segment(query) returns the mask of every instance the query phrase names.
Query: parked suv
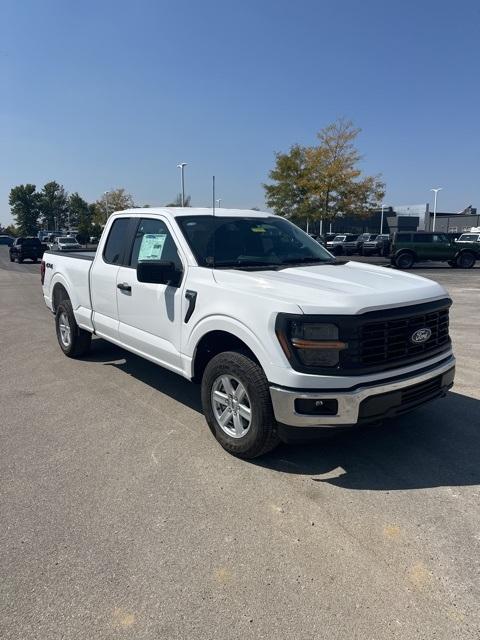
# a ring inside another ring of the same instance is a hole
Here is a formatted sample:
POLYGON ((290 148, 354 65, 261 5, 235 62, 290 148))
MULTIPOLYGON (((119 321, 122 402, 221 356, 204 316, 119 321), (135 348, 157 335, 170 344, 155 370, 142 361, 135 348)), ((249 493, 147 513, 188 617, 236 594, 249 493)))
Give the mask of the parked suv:
POLYGON ((347 243, 351 243, 357 240, 359 234, 340 234, 336 235, 332 241, 327 241, 327 249, 334 255, 342 255, 347 254, 346 247, 347 243))
POLYGON ((0 245, 4 245, 11 246, 14 242, 14 238, 10 236, 6 235, 0 235, 0 245))
POLYGON ((78 249, 82 248, 76 239, 76 238, 68 236, 63 237, 56 237, 53 243, 49 247, 50 250, 55 251, 69 251, 78 249))
POLYGON ((480 243, 480 233, 463 233, 456 240, 457 243, 467 243, 471 242, 480 243))
POLYGON ((364 243, 373 240, 377 237, 377 234, 363 233, 354 240, 349 238, 343 245, 345 254, 350 255, 358 253, 358 254, 363 255, 363 249, 364 243))
POLYGON ((474 242, 456 243, 454 237, 444 233, 414 232, 396 232, 393 238, 390 255, 392 264, 401 269, 409 269, 415 262, 424 261, 445 261, 453 267, 464 268, 472 268, 480 255, 480 245, 474 242))
POLYGON ((34 263, 43 256, 44 248, 39 239, 35 237, 18 237, 9 249, 10 262, 16 261, 21 264, 26 259, 31 259, 34 263))
POLYGON ((390 238, 389 234, 379 234, 374 236, 369 240, 363 243, 362 251, 362 255, 368 256, 373 255, 388 256, 390 248, 390 238))

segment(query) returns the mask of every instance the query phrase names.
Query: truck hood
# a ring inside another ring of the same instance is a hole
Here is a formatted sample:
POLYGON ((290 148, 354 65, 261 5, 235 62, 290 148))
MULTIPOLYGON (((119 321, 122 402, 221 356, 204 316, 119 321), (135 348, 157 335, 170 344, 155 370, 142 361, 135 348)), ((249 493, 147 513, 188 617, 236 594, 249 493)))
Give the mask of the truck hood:
POLYGON ((214 270, 214 277, 219 284, 231 290, 237 290, 245 294, 249 293, 298 306, 304 314, 355 314, 378 309, 417 304, 448 297, 446 290, 436 282, 425 278, 391 269, 358 262, 350 261, 343 265, 321 265, 293 267, 277 271, 264 271, 250 272, 238 270, 214 270))

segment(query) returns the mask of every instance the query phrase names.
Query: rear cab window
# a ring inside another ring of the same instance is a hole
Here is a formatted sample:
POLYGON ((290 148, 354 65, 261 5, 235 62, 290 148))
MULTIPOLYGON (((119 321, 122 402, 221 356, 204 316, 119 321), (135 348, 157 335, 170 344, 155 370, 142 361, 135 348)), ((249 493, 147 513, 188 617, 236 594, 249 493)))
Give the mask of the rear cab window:
POLYGON ((110 229, 103 253, 103 260, 109 264, 116 265, 123 264, 124 255, 127 236, 127 231, 130 219, 125 217, 114 220, 110 229))

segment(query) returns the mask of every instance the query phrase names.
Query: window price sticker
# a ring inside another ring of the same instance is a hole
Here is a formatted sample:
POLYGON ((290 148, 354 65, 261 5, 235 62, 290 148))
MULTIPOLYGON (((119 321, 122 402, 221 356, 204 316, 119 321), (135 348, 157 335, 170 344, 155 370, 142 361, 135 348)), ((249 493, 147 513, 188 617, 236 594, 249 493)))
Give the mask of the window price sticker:
POLYGON ((166 238, 166 234, 145 234, 143 237, 139 252, 138 260, 160 260, 163 252, 166 238))

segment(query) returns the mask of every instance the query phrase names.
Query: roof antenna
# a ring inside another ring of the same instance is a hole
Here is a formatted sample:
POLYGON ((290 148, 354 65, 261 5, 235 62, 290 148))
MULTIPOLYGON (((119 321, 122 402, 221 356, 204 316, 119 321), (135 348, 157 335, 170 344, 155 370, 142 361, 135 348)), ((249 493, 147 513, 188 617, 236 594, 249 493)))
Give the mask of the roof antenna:
MULTIPOLYGON (((213 222, 213 250, 212 265, 212 269, 216 268, 215 267, 216 240, 216 235, 215 220, 213 222)), ((215 176, 212 176, 212 207, 213 217, 215 218, 215 176)))

